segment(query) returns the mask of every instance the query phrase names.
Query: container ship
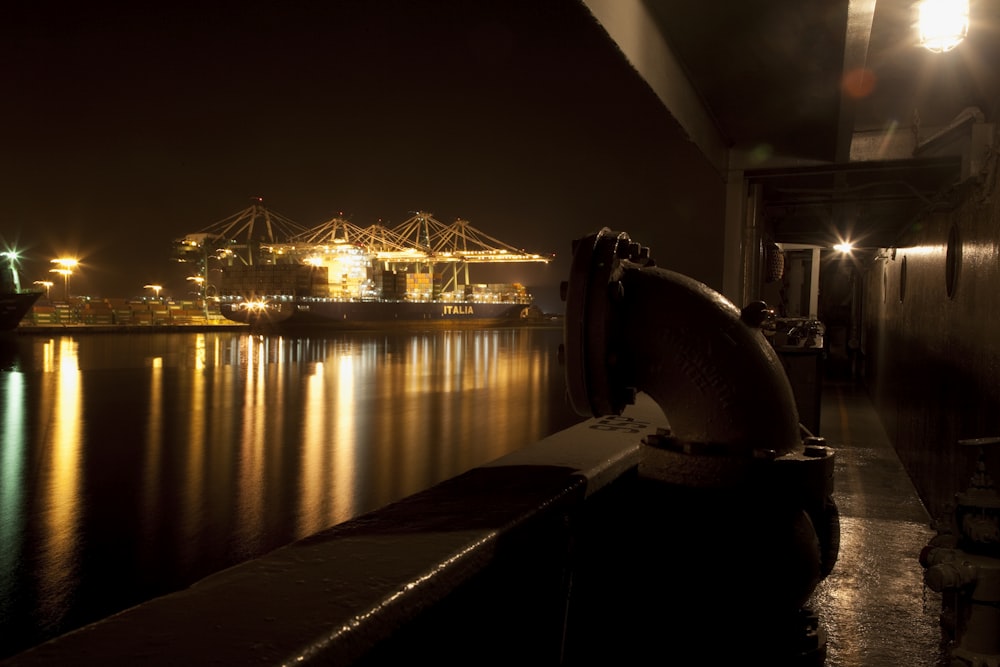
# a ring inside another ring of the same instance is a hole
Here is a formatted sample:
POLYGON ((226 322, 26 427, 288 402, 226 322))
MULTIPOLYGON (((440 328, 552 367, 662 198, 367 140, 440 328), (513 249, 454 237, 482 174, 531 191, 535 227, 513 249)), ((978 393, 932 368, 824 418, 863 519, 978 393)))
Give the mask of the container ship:
POLYGON ((422 211, 392 229, 379 223, 363 228, 339 216, 312 228, 305 228, 265 208, 258 198, 248 209, 175 242, 175 259, 197 263, 200 274, 191 278, 203 286, 205 298, 216 298, 223 317, 259 329, 362 329, 417 326, 431 328, 481 327, 539 322, 544 316, 523 283, 471 283, 469 265, 551 261, 552 256, 528 253, 481 232, 463 219, 447 226, 422 211))

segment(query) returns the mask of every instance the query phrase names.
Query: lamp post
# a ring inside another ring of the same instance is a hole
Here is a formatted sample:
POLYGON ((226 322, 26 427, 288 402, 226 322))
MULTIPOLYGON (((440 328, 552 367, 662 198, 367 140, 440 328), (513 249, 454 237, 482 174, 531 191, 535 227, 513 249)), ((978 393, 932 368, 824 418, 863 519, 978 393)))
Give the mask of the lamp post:
POLYGON ((50 261, 59 268, 51 269, 50 272, 62 275, 64 280, 64 299, 68 302, 70 294, 70 277, 75 269, 79 264, 78 260, 71 258, 57 258, 50 261))
POLYGON ((206 279, 202 276, 190 276, 185 279, 191 281, 197 285, 199 289, 198 294, 202 301, 204 314, 207 320, 208 314, 206 279))
POLYGON ((158 284, 146 284, 143 288, 153 290, 156 298, 159 299, 160 293, 162 286, 158 284))
POLYGON ((51 281, 43 280, 37 280, 32 282, 33 284, 42 286, 45 290, 45 297, 48 301, 50 297, 50 288, 55 284, 51 281))
POLYGON ((69 300, 69 280, 72 273, 71 269, 60 268, 58 269, 51 269, 50 272, 59 274, 63 276, 64 288, 64 300, 67 301, 69 300))
POLYGON ((205 296, 204 291, 205 278, 201 276, 190 276, 185 279, 194 283, 198 286, 198 292, 199 296, 203 297, 205 296))

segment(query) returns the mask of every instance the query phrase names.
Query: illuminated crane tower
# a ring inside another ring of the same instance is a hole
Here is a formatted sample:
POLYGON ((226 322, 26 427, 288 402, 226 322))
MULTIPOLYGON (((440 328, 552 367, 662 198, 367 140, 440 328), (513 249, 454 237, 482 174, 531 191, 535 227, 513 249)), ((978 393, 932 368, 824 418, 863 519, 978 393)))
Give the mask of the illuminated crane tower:
POLYGON ((469 263, 549 262, 553 257, 525 252, 480 231, 464 219, 447 226, 425 212, 418 212, 392 229, 378 223, 362 228, 339 215, 312 228, 306 228, 265 208, 260 198, 255 198, 250 207, 175 242, 175 260, 199 263, 200 276, 192 279, 199 280, 207 297, 209 258, 222 261, 226 292, 279 290, 281 294, 306 291, 340 299, 374 300, 387 291, 385 280, 405 280, 406 284, 420 285, 421 298, 435 298, 443 292, 460 293, 460 288, 470 285, 469 263), (282 265, 313 267, 306 274, 283 270, 282 265), (278 276, 300 276, 294 286, 278 276), (255 275, 247 271, 256 267, 260 268, 255 275), (271 288, 264 287, 262 281, 270 281, 271 288))
POLYGON ((429 272, 434 270, 434 265, 443 265, 451 269, 449 277, 443 287, 446 291, 462 284, 469 284, 469 265, 473 263, 550 262, 553 257, 526 252, 512 246, 473 227, 467 220, 459 219, 449 226, 440 222, 429 213, 421 211, 391 230, 398 236, 406 240, 412 247, 421 250, 425 255, 423 259, 429 272))
POLYGON ((466 220, 458 219, 451 225, 438 230, 431 238, 433 252, 436 257, 448 258, 452 268, 452 276, 444 288, 459 284, 459 268, 464 270, 464 283, 469 284, 469 265, 473 263, 550 262, 552 257, 527 252, 509 245, 475 228, 466 220))
POLYGON ((252 266, 261 263, 273 263, 271 255, 275 246, 285 243, 290 237, 305 232, 306 228, 266 208, 261 197, 254 197, 250 206, 195 233, 189 234, 174 242, 174 261, 196 263, 203 298, 207 296, 209 284, 208 269, 208 258, 216 258, 225 266, 243 265, 252 266))
POLYGON ((264 207, 262 198, 256 197, 249 207, 217 222, 194 234, 190 234, 175 242, 175 252, 179 261, 191 261, 185 257, 192 255, 214 254, 228 265, 241 264, 251 266, 266 260, 261 256, 268 254, 272 246, 285 243, 294 236, 305 232, 306 228, 264 207))

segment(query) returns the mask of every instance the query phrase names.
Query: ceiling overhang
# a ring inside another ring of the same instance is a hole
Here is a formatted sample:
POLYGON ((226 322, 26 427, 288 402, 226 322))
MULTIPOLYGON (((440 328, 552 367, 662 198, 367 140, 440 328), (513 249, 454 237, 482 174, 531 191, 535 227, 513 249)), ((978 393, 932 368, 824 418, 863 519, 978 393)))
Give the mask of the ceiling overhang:
POLYGON ((1000 104, 1000 2, 982 1, 975 5, 969 38, 953 53, 935 55, 916 46, 914 0, 829 0, 821 3, 796 0, 749 0, 724 7, 678 0, 582 0, 642 78, 658 96, 672 118, 724 178, 737 173, 761 187, 764 211, 778 235, 796 243, 824 243, 850 225, 878 243, 903 236, 916 217, 945 204, 940 194, 974 173, 975 152, 994 139, 991 120, 1000 104), (981 129, 962 127, 960 140, 932 143, 938 133, 954 134, 963 114, 981 129))

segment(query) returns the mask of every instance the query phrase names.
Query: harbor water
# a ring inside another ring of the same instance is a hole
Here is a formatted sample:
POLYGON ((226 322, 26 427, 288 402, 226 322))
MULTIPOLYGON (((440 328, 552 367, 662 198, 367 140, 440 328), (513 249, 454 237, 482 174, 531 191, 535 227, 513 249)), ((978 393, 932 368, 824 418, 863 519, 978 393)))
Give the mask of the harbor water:
POLYGON ((556 356, 562 328, 550 327, 458 331, 330 334, 322 337, 259 336, 243 332, 108 334, 13 334, 0 339, 0 658, 152 598, 186 587, 204 576, 416 492, 545 437, 580 420, 566 405, 562 370, 556 356))

